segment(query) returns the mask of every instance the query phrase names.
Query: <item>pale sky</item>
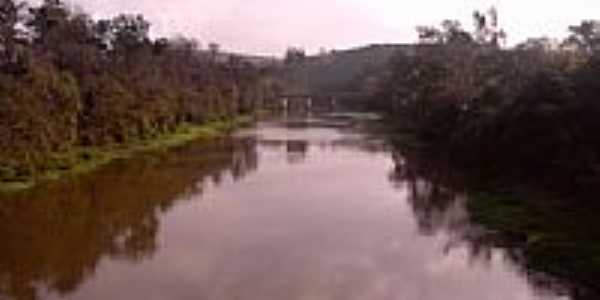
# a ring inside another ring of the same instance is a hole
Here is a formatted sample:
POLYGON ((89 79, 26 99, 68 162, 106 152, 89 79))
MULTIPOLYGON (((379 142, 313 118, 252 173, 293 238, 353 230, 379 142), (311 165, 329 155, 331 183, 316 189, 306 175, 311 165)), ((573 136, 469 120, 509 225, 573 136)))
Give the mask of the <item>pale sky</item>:
POLYGON ((153 36, 170 36, 181 34, 198 39, 203 46, 212 41, 218 42, 226 50, 257 54, 270 54, 281 55, 288 46, 304 47, 309 52, 316 52, 322 47, 329 49, 343 49, 371 43, 393 43, 412 42, 416 40, 415 26, 438 24, 445 19, 459 19, 467 29, 472 27, 471 15, 475 9, 486 10, 493 4, 499 9, 501 25, 509 34, 509 43, 516 43, 528 37, 552 36, 565 37, 567 25, 579 23, 581 19, 600 19, 600 0, 412 0, 248 0, 69 0, 96 16, 110 16, 120 12, 144 14, 153 24, 153 36))

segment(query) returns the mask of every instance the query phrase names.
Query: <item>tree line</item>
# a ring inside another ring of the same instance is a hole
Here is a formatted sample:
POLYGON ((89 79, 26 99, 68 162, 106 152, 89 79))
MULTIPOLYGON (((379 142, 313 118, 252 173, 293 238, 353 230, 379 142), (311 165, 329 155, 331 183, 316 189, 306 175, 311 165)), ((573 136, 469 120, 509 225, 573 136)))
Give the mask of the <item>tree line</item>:
POLYGON ((0 0, 0 178, 13 178, 28 175, 43 167, 45 161, 50 155, 76 147, 99 146, 150 138, 173 131, 183 124, 202 124, 210 121, 228 119, 237 115, 256 111, 273 93, 273 82, 269 77, 267 68, 255 66, 234 55, 222 56, 216 44, 211 44, 208 50, 202 50, 195 40, 183 37, 171 38, 150 38, 151 24, 141 15, 123 14, 107 19, 95 19, 86 13, 70 8, 60 0, 45 0, 36 7, 13 0, 0 0))
POLYGON ((467 167, 482 169, 494 173, 552 182, 559 181, 577 185, 597 181, 600 159, 600 100, 600 21, 584 21, 569 28, 570 35, 567 39, 533 38, 512 47, 502 46, 507 34, 498 26, 498 12, 492 8, 488 13, 474 13, 475 27, 472 31, 464 29, 458 21, 446 20, 439 26, 418 27, 419 41, 414 54, 399 53, 380 77, 373 102, 377 109, 386 112, 390 120, 405 133, 409 133, 427 148, 467 167))

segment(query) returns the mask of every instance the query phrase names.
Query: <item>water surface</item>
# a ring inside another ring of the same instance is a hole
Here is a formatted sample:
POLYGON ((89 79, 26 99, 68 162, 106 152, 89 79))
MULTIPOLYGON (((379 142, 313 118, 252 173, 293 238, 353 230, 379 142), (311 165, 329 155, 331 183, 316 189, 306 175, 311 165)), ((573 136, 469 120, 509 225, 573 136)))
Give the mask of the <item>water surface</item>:
POLYGON ((424 180, 409 180, 397 174, 398 157, 380 140, 363 134, 343 118, 332 120, 281 120, 261 123, 255 128, 242 131, 233 137, 209 142, 199 142, 171 152, 118 162, 91 174, 55 183, 0 201, 0 299, 256 299, 261 300, 306 299, 493 300, 570 299, 548 278, 527 274, 505 249, 480 249, 465 237, 465 228, 472 228, 459 193, 449 193, 424 180), (438 201, 451 196, 453 201, 438 201))

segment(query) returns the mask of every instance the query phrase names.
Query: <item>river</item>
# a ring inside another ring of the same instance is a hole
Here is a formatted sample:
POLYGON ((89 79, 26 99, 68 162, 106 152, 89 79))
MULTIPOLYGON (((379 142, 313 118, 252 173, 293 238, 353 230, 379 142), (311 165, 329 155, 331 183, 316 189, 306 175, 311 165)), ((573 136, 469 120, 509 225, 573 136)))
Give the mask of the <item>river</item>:
POLYGON ((525 271, 509 251, 498 248, 481 248, 466 236, 474 232, 459 193, 448 193, 425 181, 409 181, 397 174, 398 158, 382 139, 363 132, 355 118, 335 117, 262 121, 256 127, 242 130, 230 137, 211 141, 202 141, 165 153, 143 155, 137 158, 115 162, 93 173, 55 182, 0 200, 0 299, 141 299, 146 300, 179 299, 252 299, 263 300, 326 299, 471 300, 516 300, 571 299, 566 289, 549 277, 525 271), (442 205, 430 202, 423 194, 453 197, 442 205))

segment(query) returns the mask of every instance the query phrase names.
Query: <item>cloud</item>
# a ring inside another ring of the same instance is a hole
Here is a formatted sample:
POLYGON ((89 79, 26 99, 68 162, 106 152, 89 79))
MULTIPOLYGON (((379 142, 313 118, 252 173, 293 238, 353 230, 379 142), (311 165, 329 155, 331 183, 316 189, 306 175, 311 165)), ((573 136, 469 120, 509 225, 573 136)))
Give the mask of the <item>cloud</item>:
POLYGON ((582 19, 595 18, 592 12, 600 10, 600 2, 593 0, 549 1, 535 0, 530 1, 512 0, 451 0, 447 1, 425 0, 308 0, 300 1, 278 0, 222 0, 218 1, 200 0, 173 0, 167 1, 145 0, 71 0, 96 16, 110 16, 121 12, 142 13, 154 23, 153 31, 155 35, 167 36, 182 34, 198 38, 204 44, 214 40, 221 43, 225 49, 254 53, 271 54, 281 54, 289 46, 301 46, 314 53, 321 47, 332 48, 343 48, 378 42, 411 42, 415 40, 414 27, 418 25, 436 24, 445 19, 459 19, 466 27, 471 25, 471 13, 476 9, 485 9, 493 5, 499 8, 503 25, 508 30, 510 42, 514 43, 530 36, 564 36, 568 25, 577 23, 582 19))

